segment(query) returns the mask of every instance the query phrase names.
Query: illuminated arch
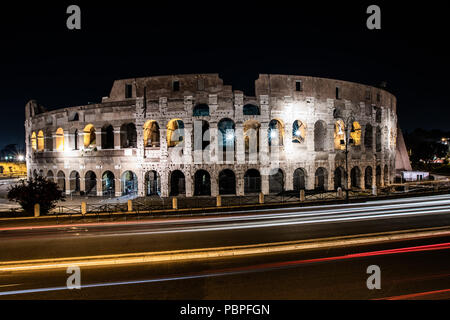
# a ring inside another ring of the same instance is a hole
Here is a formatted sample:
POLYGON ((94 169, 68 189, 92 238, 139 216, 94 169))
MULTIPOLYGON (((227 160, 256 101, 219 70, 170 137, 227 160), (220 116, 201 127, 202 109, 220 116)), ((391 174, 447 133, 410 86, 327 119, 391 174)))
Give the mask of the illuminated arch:
POLYGON ((174 147, 178 145, 184 141, 184 122, 180 119, 173 119, 168 122, 167 127, 167 144, 169 148, 174 147))
POLYGON ((340 119, 335 122, 334 133, 334 144, 335 150, 345 150, 345 125, 343 120, 340 119))
POLYGON ((84 129, 83 131, 84 133, 84 147, 92 147, 96 145, 96 138, 95 129, 93 125, 92 124, 88 124, 84 129))
POLYGON ((31 142, 32 150, 35 151, 37 150, 37 139, 36 132, 33 132, 31 136, 31 142))
POLYGON ((350 133, 350 137, 353 141, 353 145, 356 146, 360 146, 361 144, 361 126, 358 121, 354 121, 352 124, 352 129, 350 133))
POLYGON ((306 137, 306 128, 305 124, 301 121, 299 120, 295 120, 292 126, 292 142, 295 143, 300 143, 300 144, 304 142, 306 137))
POLYGON ((250 154, 259 152, 259 143, 260 137, 259 135, 261 126, 259 122, 255 120, 249 120, 244 123, 244 136, 245 152, 250 154))
POLYGON ((160 145, 160 129, 158 124, 157 121, 153 120, 149 120, 144 124, 143 129, 144 148, 145 147, 159 147, 160 145))
POLYGON ((58 128, 56 132, 56 150, 59 151, 64 151, 64 131, 62 128, 58 128))
POLYGON ((274 119, 270 121, 269 125, 268 136, 269 146, 283 146, 284 134, 284 125, 282 121, 277 119, 274 119))
POLYGON ((44 134, 42 130, 41 129, 38 133, 37 138, 37 150, 40 151, 44 151, 44 134))

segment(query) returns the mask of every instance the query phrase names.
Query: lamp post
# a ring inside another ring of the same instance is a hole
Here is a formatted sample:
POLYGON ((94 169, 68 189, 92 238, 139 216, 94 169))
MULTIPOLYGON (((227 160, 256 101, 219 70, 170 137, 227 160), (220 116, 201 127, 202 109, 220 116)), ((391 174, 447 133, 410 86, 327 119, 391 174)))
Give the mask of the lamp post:
POLYGON ((351 114, 344 122, 345 128, 344 127, 345 133, 345 140, 341 140, 341 145, 345 143, 345 156, 346 166, 345 175, 345 179, 346 187, 345 185, 346 193, 346 202, 349 202, 349 186, 348 188, 349 181, 348 156, 349 151, 348 148, 348 143, 352 144, 353 143, 353 139, 349 137, 350 133, 354 132, 353 124, 354 120, 354 118, 351 114), (349 127, 351 127, 351 131, 349 131, 349 127))

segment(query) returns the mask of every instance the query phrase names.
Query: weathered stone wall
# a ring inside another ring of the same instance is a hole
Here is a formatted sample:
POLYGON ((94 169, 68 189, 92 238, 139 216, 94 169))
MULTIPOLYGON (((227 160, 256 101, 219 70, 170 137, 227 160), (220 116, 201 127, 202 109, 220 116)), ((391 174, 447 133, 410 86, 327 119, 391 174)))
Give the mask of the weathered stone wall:
MULTIPOLYGON (((249 97, 227 85, 215 74, 181 75, 116 80, 108 97, 102 98, 102 103, 68 108, 45 112, 33 101, 27 103, 25 120, 28 174, 41 174, 55 179, 59 176, 61 185, 65 182, 66 192, 70 193, 77 172, 79 176, 79 191, 85 191, 86 185, 85 176, 94 174, 97 182, 95 195, 103 195, 103 178, 105 172, 110 171, 115 179, 115 196, 128 192, 122 178, 127 171, 135 172, 137 179, 137 192, 141 195, 147 194, 146 174, 153 170, 157 172, 159 191, 162 196, 169 196, 171 188, 171 176, 176 169, 184 173, 186 196, 193 196, 196 186, 195 175, 198 170, 206 170, 210 175, 210 195, 220 194, 221 186, 220 173, 227 168, 235 173, 235 194, 244 195, 245 173, 250 169, 258 169, 260 176, 262 193, 270 193, 270 169, 280 169, 283 175, 284 190, 292 190, 294 186, 294 171, 301 167, 306 174, 305 181, 307 189, 315 189, 319 183, 318 172, 324 173, 325 189, 331 190, 335 188, 336 168, 346 169, 344 150, 335 150, 334 139, 336 120, 341 119, 347 122, 351 115, 361 126, 361 145, 349 147, 348 162, 348 171, 357 166, 361 174, 357 177, 359 187, 366 187, 365 179, 372 184, 381 186, 392 181, 394 173, 397 127, 396 100, 393 95, 382 89, 344 81, 300 76, 276 75, 261 75, 255 84, 256 97, 249 97), (231 161, 220 161, 218 127, 221 119, 230 119, 234 122, 235 151, 231 161), (169 121, 180 118, 184 125, 184 142, 182 148, 169 148, 166 139, 169 121), (245 127, 250 122, 257 123, 259 127, 259 154, 253 158, 249 156, 244 143, 245 127), (210 147, 206 151, 194 150, 194 134, 197 121, 207 121, 211 138, 210 147), (159 124, 160 142, 158 146, 144 147, 144 126, 151 119, 159 124), (268 134, 270 123, 275 119, 281 123, 284 136, 281 148, 269 147, 268 134), (124 147, 124 133, 123 124, 132 123, 136 128, 136 146, 124 147), (315 151, 315 125, 319 122, 325 126, 323 150, 315 151), (293 124, 297 120, 304 124, 306 134, 302 143, 293 143, 293 124), (109 125, 113 127, 114 145, 102 150, 102 140, 107 139, 101 129, 109 125), (91 123, 95 131, 95 145, 84 147, 84 129, 91 123), (373 129, 373 145, 367 150, 364 143, 365 127, 370 124, 373 129), (193 108, 201 103, 209 107, 209 115, 194 116, 193 108), (250 103, 259 109, 259 114, 244 115, 243 108, 250 103), (39 150, 37 141, 40 130, 43 132, 43 149, 39 150), (64 131, 64 146, 60 146, 61 137, 56 134, 59 127, 64 131), (381 148, 376 148, 377 129, 379 133, 381 148), (301 81, 301 90, 297 91, 296 81, 301 81), (33 146, 33 133, 37 136, 33 146), (368 174, 372 175, 369 180, 364 176, 368 174)), ((347 187, 352 186, 351 179, 347 179, 347 187)))

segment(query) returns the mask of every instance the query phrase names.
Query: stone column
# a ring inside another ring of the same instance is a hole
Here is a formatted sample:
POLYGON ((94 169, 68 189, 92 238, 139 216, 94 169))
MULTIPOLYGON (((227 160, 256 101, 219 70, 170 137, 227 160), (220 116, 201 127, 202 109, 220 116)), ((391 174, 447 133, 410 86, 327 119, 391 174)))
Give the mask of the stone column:
POLYGON ((145 171, 143 170, 138 170, 136 173, 136 174, 138 178, 138 195, 141 197, 145 196, 145 171))
POLYGON ((97 196, 101 196, 103 195, 103 191, 102 186, 103 186, 101 173, 100 172, 100 176, 97 176, 97 182, 96 186, 97 192, 97 196))
POLYGON ((218 141, 218 123, 216 122, 210 122, 210 160, 211 164, 214 164, 218 162, 218 154, 219 150, 218 141))
POLYGON ((97 150, 101 150, 102 148, 102 128, 95 128, 96 140, 96 146, 97 150))
POLYGON ((160 173, 161 185, 161 197, 165 197, 164 198, 169 196, 169 172, 168 170, 164 170, 160 173))
POLYGON ((267 168, 262 168, 261 173, 261 191, 264 195, 268 195, 269 193, 269 175, 270 171, 269 167, 265 167, 267 168))
POLYGON ((191 164, 192 162, 192 133, 193 129, 192 127, 192 123, 185 123, 184 132, 184 139, 183 160, 183 164, 191 164))
POLYGON ((216 171, 214 169, 212 173, 211 171, 211 196, 215 197, 215 196, 219 195, 218 177, 218 174, 214 172, 216 171))
POLYGON ((245 162, 245 152, 243 123, 239 121, 236 125, 235 133, 236 137, 236 156, 237 164, 244 164, 245 162))
POLYGON ((186 197, 192 197, 193 195, 193 178, 190 172, 186 172, 185 175, 186 193, 186 197))
POLYGON ((261 165, 265 166, 269 165, 269 161, 270 161, 268 152, 269 148, 268 143, 268 133, 269 123, 267 122, 262 122, 261 125, 259 134, 260 142, 260 153, 259 157, 261 165))
POLYGON ((121 149, 121 142, 120 140, 121 130, 120 126, 116 126, 118 127, 114 127, 114 149, 117 150, 121 149))

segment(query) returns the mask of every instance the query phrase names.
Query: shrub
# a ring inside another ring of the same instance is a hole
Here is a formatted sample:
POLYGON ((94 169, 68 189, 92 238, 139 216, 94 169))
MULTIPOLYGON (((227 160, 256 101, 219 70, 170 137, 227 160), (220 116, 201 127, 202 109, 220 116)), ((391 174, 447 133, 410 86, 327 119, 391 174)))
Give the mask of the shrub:
POLYGON ((63 193, 59 188, 57 184, 40 176, 39 176, 35 178, 31 178, 27 181, 23 180, 18 184, 10 188, 7 196, 9 200, 19 203, 20 205, 26 213, 32 215, 34 211, 34 205, 39 203, 41 215, 47 213, 56 206, 57 201, 61 200, 64 201, 65 197, 63 193))

